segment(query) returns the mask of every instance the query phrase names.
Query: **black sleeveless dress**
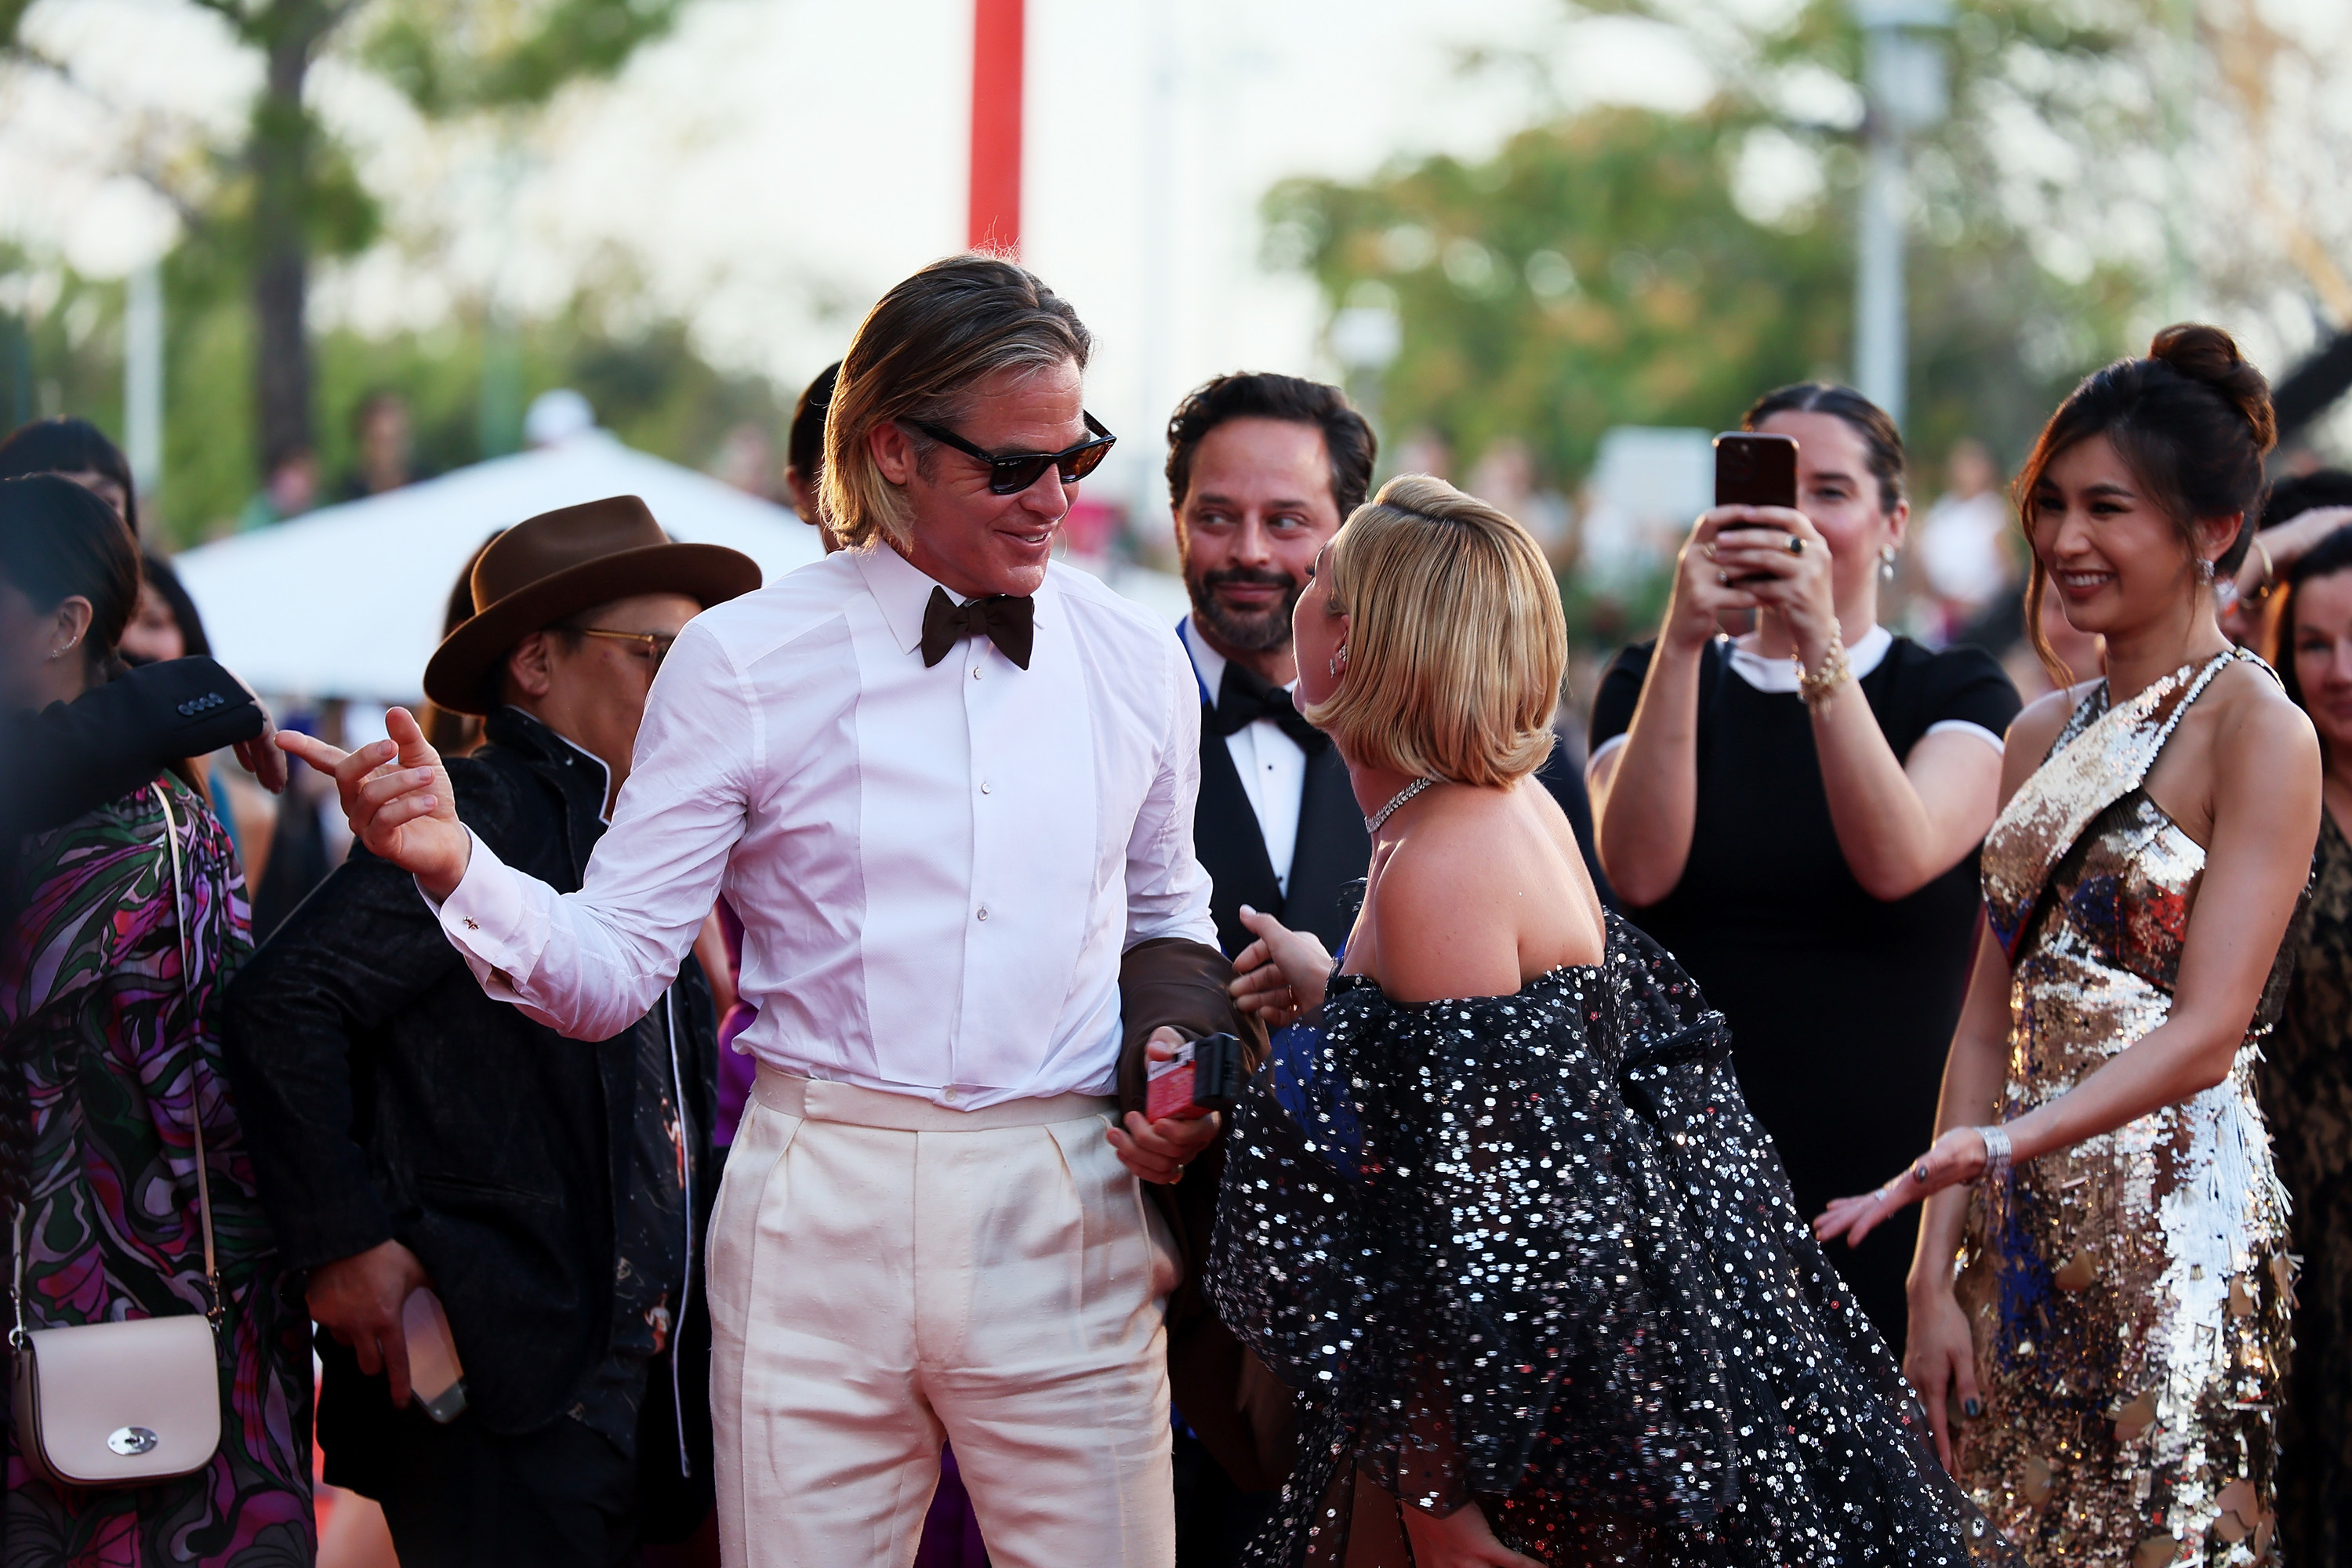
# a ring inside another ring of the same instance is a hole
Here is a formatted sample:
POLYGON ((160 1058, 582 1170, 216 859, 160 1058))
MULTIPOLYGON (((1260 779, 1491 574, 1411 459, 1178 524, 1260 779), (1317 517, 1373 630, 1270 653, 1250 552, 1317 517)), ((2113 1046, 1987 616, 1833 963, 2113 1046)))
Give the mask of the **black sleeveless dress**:
POLYGON ((1250 1561, 1286 1568, 1408 1563, 1392 1498, 1443 1515, 1476 1498, 1504 1542, 1550 1564, 1956 1564, 2013 1561, 1939 1467, 1917 1403, 1794 1207, 1772 1146, 1748 1112, 1728 1064, 1729 1031, 1669 953, 1612 915, 1604 964, 1553 970, 1508 996, 1405 1006, 1364 978, 1337 977, 1315 1026, 1286 1029, 1233 1117, 1208 1287, 1219 1314, 1303 1400, 1298 1464, 1250 1561))

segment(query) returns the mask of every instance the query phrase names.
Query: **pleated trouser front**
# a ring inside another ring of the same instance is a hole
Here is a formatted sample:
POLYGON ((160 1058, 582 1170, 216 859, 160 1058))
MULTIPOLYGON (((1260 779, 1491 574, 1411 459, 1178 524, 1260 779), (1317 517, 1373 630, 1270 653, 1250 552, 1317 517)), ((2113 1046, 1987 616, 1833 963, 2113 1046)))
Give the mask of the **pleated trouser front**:
POLYGON ((914 1098, 789 1077, 763 1067, 730 1156, 709 1235, 707 1268, 714 1335, 712 1405, 723 1562, 735 1568, 905 1568, 917 1551, 943 1437, 951 1442, 996 1568, 1171 1568, 1174 1557, 1170 1417, 1162 1310, 1178 1268, 1162 1223, 1105 1140, 1112 1103, 1074 1094, 961 1113, 914 1098))

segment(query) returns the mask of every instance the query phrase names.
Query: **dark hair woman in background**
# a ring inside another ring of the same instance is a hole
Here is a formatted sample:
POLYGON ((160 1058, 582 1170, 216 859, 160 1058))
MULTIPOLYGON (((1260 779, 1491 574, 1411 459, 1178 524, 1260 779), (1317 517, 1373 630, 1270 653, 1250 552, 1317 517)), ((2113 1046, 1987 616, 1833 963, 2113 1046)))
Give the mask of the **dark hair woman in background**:
POLYGON ((2106 677, 2037 700, 2011 727, 2001 813, 1981 853, 1989 931, 1949 1057, 1934 1147, 1873 1194, 1839 1201, 1817 1224, 1824 1237, 1859 1233, 1924 1197, 1906 1363, 1941 1442, 1949 1436, 1948 1400, 1967 1417, 1952 1447, 1962 1483, 2036 1568, 2269 1562, 2293 1295, 2286 1203, 2254 1092, 2255 1066, 2284 992, 2285 934, 2305 885, 2321 814, 2321 755, 2311 727, 2260 658, 2231 644, 2216 623, 2215 577, 2234 568, 2275 431, 2266 383, 2220 329, 2189 324, 2159 332, 2147 358, 2120 361, 2086 378, 2051 418, 2018 483, 2032 556, 2028 625, 2053 584, 2074 626, 2105 638, 2106 677))
MULTIPOLYGON (((1751 407, 1742 426, 1799 442, 1798 509, 1719 507, 1701 517, 1681 555, 1660 637, 1620 654, 1597 693, 1589 767, 1602 861, 1630 919, 1675 953, 1730 1023, 1738 1077, 1756 1118, 1774 1138, 1800 1207, 1806 1213, 1874 1179, 1913 1150, 1934 1115, 1940 1063, 1964 994, 1979 908, 1974 853, 1995 812, 2003 733, 2020 704, 1992 658, 1972 647, 1934 652, 1878 626, 1877 585, 1898 551, 1907 519, 1901 438, 1885 413, 1850 389, 1809 383, 1771 392, 1751 407), (1719 615, 1758 609, 1758 630, 1736 642, 1718 635, 1719 615)), ((1892 1343, 1901 1344, 1910 1239, 1907 1225, 1839 1263, 1859 1302, 1892 1343)))
MULTIPOLYGON (((2294 967, 2284 1011, 2256 1075, 2280 1174, 2292 1200, 2291 1246, 2302 1261, 2296 1279, 2293 1372, 2280 1426, 2279 1536, 2288 1563, 2352 1562, 2352 509, 2310 505, 2287 512, 2275 497, 2264 533, 2273 582, 2283 588, 2273 657, 2287 693, 2304 709, 2317 732, 2324 763, 2323 805, 2310 899, 2289 939, 2294 967), (2294 530, 2307 522, 2325 531, 2294 530)), ((2352 476, 2333 475, 2329 489, 2352 497, 2352 476)))
POLYGON ((0 479, 53 472, 75 482, 104 499, 136 537, 140 531, 135 486, 125 457, 95 424, 77 416, 41 419, 22 426, 0 442, 0 479))
MULTIPOLYGON (((23 844, 0 967, 0 1212, 24 1205, 22 1313, 34 1329, 204 1311, 207 1299, 193 1124, 201 1117, 225 1311, 216 1336, 224 1410, 221 1446, 203 1470, 136 1489, 60 1489, 32 1477, 11 1433, 3 1538, 9 1560, 89 1567, 119 1562, 253 1564, 308 1562, 315 1547, 310 1468, 310 1362, 307 1317, 285 1308, 278 1267, 206 1015, 211 998, 250 947, 244 888, 226 838, 197 792, 170 772, 23 844), (176 878, 166 834, 177 839, 183 870, 176 878)), ((119 667, 112 651, 139 594, 139 563, 132 539, 112 510, 83 487, 46 475, 0 481, 0 708, 19 710, 70 701, 119 667)))

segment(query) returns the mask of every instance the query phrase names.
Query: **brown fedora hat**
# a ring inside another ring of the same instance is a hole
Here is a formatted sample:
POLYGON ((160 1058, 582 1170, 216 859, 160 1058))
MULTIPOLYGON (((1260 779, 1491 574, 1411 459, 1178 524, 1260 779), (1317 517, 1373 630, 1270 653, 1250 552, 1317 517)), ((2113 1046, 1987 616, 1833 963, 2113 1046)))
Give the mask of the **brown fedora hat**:
POLYGON ((428 661, 424 680, 426 696, 441 708, 478 716, 496 705, 488 679, 519 640, 589 608, 620 598, 656 593, 678 593, 708 607, 761 587, 761 571, 748 556, 722 546, 671 542, 641 499, 632 494, 544 512, 504 531, 483 551, 470 575, 474 614, 448 635, 428 661))

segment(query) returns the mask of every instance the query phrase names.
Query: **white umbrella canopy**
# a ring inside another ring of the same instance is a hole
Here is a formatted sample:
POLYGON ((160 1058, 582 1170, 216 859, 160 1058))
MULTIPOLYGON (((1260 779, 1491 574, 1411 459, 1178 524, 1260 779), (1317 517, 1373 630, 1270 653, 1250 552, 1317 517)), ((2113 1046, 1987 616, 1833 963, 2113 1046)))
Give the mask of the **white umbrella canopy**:
POLYGON ((406 703, 421 692, 424 665, 439 641, 447 596, 463 565, 492 531, 557 508, 622 494, 638 495, 673 538, 730 547, 754 559, 768 582, 822 555, 818 533, 788 510, 699 473, 628 447, 606 431, 587 428, 549 447, 483 462, 385 494, 317 510, 282 525, 201 546, 177 556, 173 564, 201 614, 216 658, 260 692, 306 698, 406 703))

